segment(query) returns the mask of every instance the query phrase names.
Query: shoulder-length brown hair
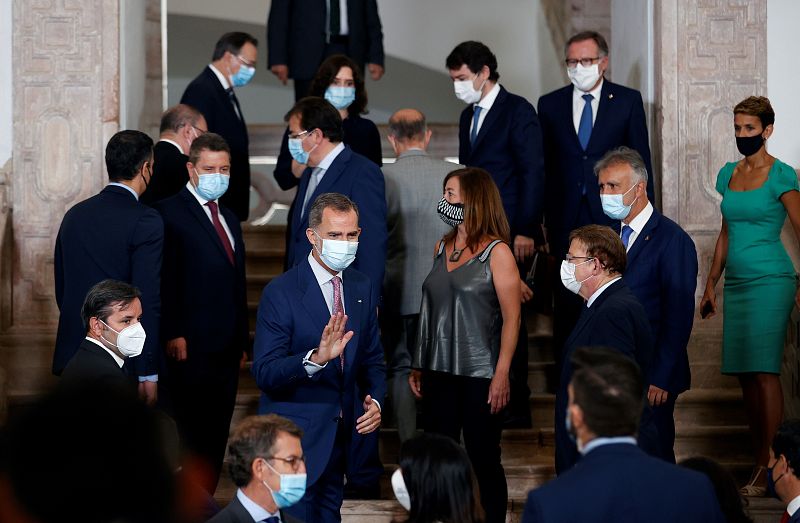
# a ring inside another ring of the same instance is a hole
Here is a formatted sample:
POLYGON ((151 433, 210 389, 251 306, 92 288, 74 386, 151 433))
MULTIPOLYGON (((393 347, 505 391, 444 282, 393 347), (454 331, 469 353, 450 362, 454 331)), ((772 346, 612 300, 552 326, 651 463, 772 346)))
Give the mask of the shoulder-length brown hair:
POLYGON ((355 99, 351 105, 347 108, 349 114, 355 115, 366 114, 367 98, 367 93, 365 88, 364 79, 359 66, 353 60, 346 56, 341 54, 337 54, 329 57, 320 65, 309 87, 309 96, 315 96, 323 98, 326 90, 333 82, 341 67, 349 67, 352 71, 355 90, 355 99))
MULTIPOLYGON (((510 244, 510 228, 507 217, 503 208, 499 192, 490 174, 484 169, 472 167, 467 167, 450 172, 445 178, 443 184, 443 191, 450 179, 455 177, 459 178, 461 199, 464 206, 464 225, 467 235, 467 245, 474 253, 482 241, 498 239, 510 244)), ((445 241, 454 240, 458 230, 455 228, 445 236, 445 241)))

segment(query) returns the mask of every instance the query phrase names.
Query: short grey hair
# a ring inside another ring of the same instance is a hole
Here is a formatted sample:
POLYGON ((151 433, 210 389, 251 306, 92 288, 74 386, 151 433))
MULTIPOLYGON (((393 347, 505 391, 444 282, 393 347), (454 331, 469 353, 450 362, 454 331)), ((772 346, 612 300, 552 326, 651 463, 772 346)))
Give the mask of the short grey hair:
POLYGON ((596 43, 601 58, 609 55, 609 48, 606 40, 598 31, 582 31, 571 36, 565 44, 564 51, 566 57, 568 54, 568 50, 571 44, 588 40, 592 40, 596 43))
POLYGON ((388 124, 389 128, 389 134, 397 140, 404 142, 411 140, 421 140, 425 138, 427 128, 425 115, 419 110, 420 118, 411 119, 398 117, 396 113, 390 117, 388 124))
POLYGON ((326 208, 330 208, 337 212, 346 212, 354 210, 358 219, 359 214, 358 207, 351 199, 344 195, 339 193, 323 193, 315 199, 309 211, 309 228, 315 229, 321 224, 323 212, 326 208))
POLYGON ((635 183, 648 182, 648 173, 644 162, 640 154, 635 150, 625 146, 621 146, 607 152, 594 166, 594 174, 599 177, 600 172, 612 166, 619 165, 627 165, 632 169, 633 175, 636 179, 635 183))

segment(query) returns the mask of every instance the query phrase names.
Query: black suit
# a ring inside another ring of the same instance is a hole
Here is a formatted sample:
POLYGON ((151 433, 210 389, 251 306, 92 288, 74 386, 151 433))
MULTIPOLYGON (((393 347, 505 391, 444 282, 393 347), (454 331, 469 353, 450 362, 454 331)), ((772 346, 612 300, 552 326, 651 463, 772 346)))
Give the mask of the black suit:
POLYGON ((158 141, 154 147, 154 157, 153 174, 145 191, 140 197, 140 201, 145 204, 151 205, 157 201, 167 198, 176 194, 185 186, 189 179, 186 164, 188 160, 188 156, 184 154, 173 144, 163 141, 158 141))
MULTIPOLYGON (((229 504, 206 523, 257 523, 235 495, 229 504)), ((281 523, 303 523, 303 521, 281 510, 280 513, 281 523)))
POLYGON ((75 354, 64 369, 61 375, 60 384, 65 386, 80 385, 89 381, 106 384, 110 386, 127 387, 133 384, 113 357, 104 349, 91 341, 84 339, 75 354))
MULTIPOLYGON (((653 357, 653 339, 649 321, 645 310, 623 281, 619 279, 606 288, 595 300, 590 307, 584 307, 579 319, 564 347, 564 359, 561 371, 561 379, 556 397, 555 418, 556 453, 556 468, 559 475, 574 465, 579 457, 575 444, 570 440, 565 428, 565 415, 568 402, 567 387, 572 377, 573 370, 570 359, 575 350, 580 347, 602 346, 615 349, 634 360, 641 370, 645 380, 649 373, 653 357)), ((641 421, 639 433, 639 444, 645 451, 658 454, 657 432, 652 419, 652 413, 647 406, 641 421)))
POLYGON ((186 88, 179 103, 190 105, 199 110, 206 120, 209 132, 221 135, 229 145, 231 152, 230 184, 228 190, 220 199, 221 204, 233 211, 239 221, 246 221, 249 213, 250 170, 249 155, 249 139, 246 124, 238 100, 235 96, 233 102, 213 71, 207 66, 186 88))
POLYGON ((168 390, 173 403, 175 420, 187 448, 213 466, 214 476, 202 485, 213 494, 222 463, 237 389, 240 357, 249 340, 245 276, 245 253, 240 225, 233 212, 220 205, 219 212, 225 219, 233 237, 235 265, 231 263, 210 218, 190 191, 185 187, 177 195, 157 203, 155 207, 163 216, 165 228, 165 244, 162 287, 164 318, 163 340, 186 338, 188 358, 180 363, 168 358, 168 390))
POLYGON ((108 278, 124 281, 138 288, 142 295, 142 323, 147 335, 142 355, 129 360, 128 365, 135 375, 142 376, 159 373, 159 323, 161 306, 160 293, 160 279, 162 250, 164 237, 163 222, 157 212, 139 203, 134 195, 124 187, 109 185, 98 194, 73 206, 64 216, 55 244, 54 261, 55 295, 60 312, 52 372, 59 376, 87 334, 80 315, 82 304, 89 289, 98 282, 108 278))

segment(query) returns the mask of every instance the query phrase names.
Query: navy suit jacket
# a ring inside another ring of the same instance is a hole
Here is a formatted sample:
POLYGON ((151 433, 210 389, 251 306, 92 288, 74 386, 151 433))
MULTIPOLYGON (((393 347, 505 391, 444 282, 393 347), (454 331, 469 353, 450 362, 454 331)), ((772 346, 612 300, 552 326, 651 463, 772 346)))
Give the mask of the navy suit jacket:
MULTIPOLYGON (((326 25, 327 15, 326 0, 272 0, 267 23, 268 61, 267 68, 277 65, 288 65, 290 78, 307 80, 313 78, 325 57, 327 29, 326 25)), ((349 31, 349 40, 347 46, 347 55, 363 68, 365 63, 384 64, 383 34, 376 0, 347 0, 347 15, 349 31)))
POLYGON ((652 168, 647 127, 641 94, 635 90, 604 80, 601 90, 597 113, 587 151, 582 149, 573 124, 572 96, 574 88, 571 84, 541 97, 538 104, 539 117, 541 122, 545 155, 546 184, 548 197, 545 209, 545 220, 551 252, 561 257, 568 250, 568 234, 576 228, 587 223, 580 223, 579 216, 584 186, 592 223, 617 227, 619 222, 608 218, 602 211, 594 165, 607 151, 620 146, 627 146, 640 152, 649 173, 647 191, 650 202, 654 201, 652 168))
POLYGON ((646 455, 642 450, 631 444, 620 443, 601 446, 590 451, 573 469, 529 493, 522 519, 523 523, 571 523, 576 522, 625 523, 721 523, 725 521, 711 483, 704 475, 646 455))
POLYGON ((64 368, 59 382, 61 386, 80 386, 89 381, 97 383, 102 383, 108 386, 125 388, 134 386, 134 384, 112 356, 104 349, 91 341, 84 339, 76 353, 64 368))
POLYGON ((474 145, 470 144, 470 128, 475 108, 471 104, 461 113, 459 125, 459 162, 466 166, 483 168, 491 174, 499 190, 511 230, 512 238, 518 234, 533 237, 542 219, 542 210, 544 195, 544 170, 541 129, 535 108, 524 98, 508 92, 501 86, 500 91, 485 118, 476 137, 474 145))
MULTIPOLYGON (((570 439, 565 428, 565 417, 568 401, 567 388, 573 373, 571 358, 577 348, 599 346, 615 349, 634 360, 642 371, 643 376, 647 376, 653 359, 653 340, 646 311, 621 278, 606 288, 595 300, 590 308, 584 307, 578 322, 565 343, 560 382, 556 397, 555 418, 556 458, 556 468, 559 475, 573 466, 579 457, 576 445, 570 439)), ((639 445, 649 451, 657 448, 657 431, 654 425, 650 408, 645 406, 639 430, 639 445)))
MULTIPOLYGON (((261 523, 256 522, 244 506, 239 500, 236 494, 230 502, 230 503, 213 517, 205 523, 261 523)), ((301 520, 281 510, 280 512, 281 523, 303 523, 301 520)))
POLYGON ((249 213, 250 182, 249 139, 243 113, 237 99, 236 103, 241 119, 237 115, 228 95, 214 72, 207 66, 186 88, 179 103, 190 105, 200 111, 206 120, 209 131, 221 135, 230 147, 231 155, 230 180, 228 190, 220 199, 220 204, 233 211, 239 221, 246 221, 249 213))
POLYGON ((312 169, 308 168, 302 175, 295 198, 289 212, 289 222, 287 228, 287 248, 286 261, 287 267, 292 267, 305 261, 311 247, 306 235, 308 224, 308 213, 313 202, 321 194, 331 192, 344 194, 357 204, 359 212, 359 225, 362 230, 359 240, 358 253, 352 267, 370 277, 374 301, 378 303, 384 274, 387 244, 386 206, 384 178, 382 172, 374 163, 345 146, 344 150, 335 158, 314 191, 305 210, 305 215, 301 216, 302 206, 312 169))
POLYGON ((240 224, 233 212, 223 206, 218 207, 233 236, 235 265, 231 264, 214 226, 196 198, 185 186, 178 194, 155 204, 155 208, 162 214, 165 228, 165 244, 162 277, 162 300, 164 315, 162 338, 166 341, 180 337, 186 338, 189 355, 195 351, 204 353, 228 351, 239 356, 247 348, 249 333, 245 273, 245 251, 240 224))
POLYGON ((55 295, 60 312, 52 371, 59 376, 85 338, 86 330, 80 315, 85 296, 92 286, 105 279, 114 279, 126 282, 138 288, 142 295, 142 323, 147 335, 142 355, 127 361, 134 374, 140 376, 157 374, 159 370, 159 354, 158 345, 161 308, 160 289, 160 278, 164 232, 162 220, 156 211, 140 203, 126 188, 109 185, 98 194, 73 206, 64 216, 55 244, 54 261, 55 295))
POLYGON ((341 411, 345 427, 352 427, 363 412, 354 409, 357 387, 364 395, 369 394, 382 405, 386 390, 384 357, 378 334, 376 304, 369 277, 349 267, 342 274, 345 311, 348 317, 347 329, 355 333, 345 348, 343 373, 337 361, 332 361, 312 376, 308 376, 302 362, 308 351, 318 346, 322 332, 330 318, 330 313, 308 260, 304 261, 270 282, 263 292, 258 309, 252 371, 262 392, 259 413, 274 413, 291 419, 303 429, 302 447, 306 456, 308 485, 314 484, 326 467, 334 445, 338 424, 336 419, 341 411))
POLYGON ((696 249, 694 243, 687 233, 674 222, 654 209, 653 214, 629 250, 624 281, 643 306, 650 322, 655 344, 654 360, 648 377, 649 383, 668 391, 672 394, 678 394, 689 389, 691 376, 687 351, 687 347, 693 324, 698 266, 696 249))

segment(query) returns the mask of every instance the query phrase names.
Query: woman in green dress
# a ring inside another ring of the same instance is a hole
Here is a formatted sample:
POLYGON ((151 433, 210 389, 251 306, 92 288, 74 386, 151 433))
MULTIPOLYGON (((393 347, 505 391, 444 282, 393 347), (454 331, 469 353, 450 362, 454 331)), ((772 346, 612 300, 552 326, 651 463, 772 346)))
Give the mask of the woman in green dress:
POLYGON ((796 233, 800 239, 800 189, 794 169, 769 154, 766 149, 766 141, 772 134, 775 115, 767 97, 749 97, 734 107, 734 126, 737 148, 744 157, 741 161, 727 163, 719 172, 715 188, 722 196, 721 208, 723 220, 700 307, 712 317, 717 311, 715 287, 725 269, 722 373, 737 376, 741 385, 754 448, 756 465, 749 483, 742 490, 744 495, 765 495, 770 444, 783 416, 783 396, 779 378, 787 323, 794 303, 800 303, 794 267, 779 237, 787 214, 796 233))

